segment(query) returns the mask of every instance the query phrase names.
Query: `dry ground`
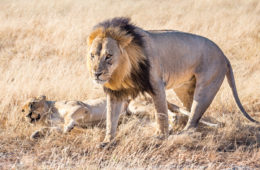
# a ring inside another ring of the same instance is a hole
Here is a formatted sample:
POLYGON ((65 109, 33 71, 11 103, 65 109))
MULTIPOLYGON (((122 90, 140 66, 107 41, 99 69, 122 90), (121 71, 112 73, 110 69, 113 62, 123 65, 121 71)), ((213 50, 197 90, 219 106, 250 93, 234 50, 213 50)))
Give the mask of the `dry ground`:
MULTIPOLYGON (((200 127, 197 132, 190 136, 178 135, 171 135, 168 140, 158 141, 151 137, 154 133, 154 121, 149 117, 142 118, 133 116, 125 119, 119 127, 115 146, 102 150, 95 147, 104 138, 104 129, 96 127, 84 130, 79 129, 73 130, 71 134, 59 136, 55 134, 51 134, 45 138, 37 141, 31 141, 28 136, 38 127, 33 127, 25 122, 20 111, 21 106, 27 98, 44 94, 50 99, 55 100, 67 99, 84 100, 88 98, 96 98, 104 95, 100 87, 93 84, 88 76, 85 57, 86 51, 86 38, 92 26, 105 19, 117 16, 129 16, 137 25, 147 29, 174 29, 206 36, 217 43, 221 47, 232 63, 241 100, 249 114, 256 119, 260 120, 260 2, 256 0, 232 0, 162 1, 150 0, 116 1, 50 0, 0 0, 0 122, 0 169, 28 169, 59 169, 68 168, 89 169, 108 168, 119 169, 123 167, 134 168, 204 168, 213 169, 237 167, 260 168, 260 127, 248 122, 239 111, 234 102, 231 91, 225 81, 217 96, 204 117, 222 122, 224 127, 213 129, 205 127, 200 127)), ((180 104, 173 94, 168 99, 180 104)), ((152 110, 149 105, 146 110, 152 110)))

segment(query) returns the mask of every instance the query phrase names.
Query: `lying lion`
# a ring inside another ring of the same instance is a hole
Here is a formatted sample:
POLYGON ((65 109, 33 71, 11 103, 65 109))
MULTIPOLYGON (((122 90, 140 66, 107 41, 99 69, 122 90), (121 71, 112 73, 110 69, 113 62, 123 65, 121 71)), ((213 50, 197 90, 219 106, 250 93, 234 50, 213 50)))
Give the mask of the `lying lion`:
MULTIPOLYGON (((23 106, 22 111, 26 113, 27 120, 31 123, 36 123, 44 125, 45 127, 33 133, 30 137, 34 139, 44 135, 48 132, 53 130, 58 131, 63 131, 63 133, 66 133, 72 130, 75 126, 84 127, 98 123, 102 123, 102 121, 106 119, 106 101, 104 98, 92 100, 82 101, 84 102, 78 101, 50 101, 46 100, 46 96, 39 96, 41 97, 31 99, 23 106), (62 129, 63 126, 63 130, 62 129)), ((124 106, 127 107, 127 105, 124 106)))
MULTIPOLYGON (((106 98, 94 99, 90 99, 82 102, 80 101, 52 101, 46 100, 46 96, 42 95, 42 96, 35 98, 29 99, 22 108, 22 112, 24 112, 28 121, 31 123, 35 123, 44 125, 45 127, 40 129, 36 131, 31 135, 31 139, 36 139, 36 138, 45 136, 48 132, 55 131, 66 133, 71 131, 75 126, 84 127, 91 125, 99 124, 103 124, 106 117, 106 98)), ((124 106, 121 112, 131 114, 131 113, 146 112, 142 110, 143 109, 139 110, 134 106, 140 102, 132 102, 129 106, 129 100, 124 105, 124 106)), ((181 113, 188 116, 190 113, 182 109, 175 105, 168 102, 169 114, 178 121, 178 116, 171 112, 181 113)), ((212 124, 202 120, 201 122, 207 125, 212 126, 216 126, 216 124, 212 124)), ((181 115, 178 115, 180 120, 181 115)))

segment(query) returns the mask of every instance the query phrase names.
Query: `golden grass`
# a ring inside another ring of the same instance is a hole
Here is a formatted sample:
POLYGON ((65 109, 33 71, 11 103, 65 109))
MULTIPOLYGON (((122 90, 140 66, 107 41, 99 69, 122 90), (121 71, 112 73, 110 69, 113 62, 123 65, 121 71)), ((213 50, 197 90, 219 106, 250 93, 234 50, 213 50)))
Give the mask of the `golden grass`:
MULTIPOLYGON (((92 26, 105 19, 117 16, 129 16, 137 25, 147 29, 172 29, 195 33, 205 36, 214 41, 219 45, 230 60, 233 67, 241 100, 249 114, 260 121, 260 3, 256 0, 215 0, 207 1, 201 0, 195 1, 158 1, 154 0, 130 1, 109 0, 105 1, 39 0, 35 1, 23 0, 0 0, 0 7, 0 118, 0 169, 16 168, 21 169, 61 169, 65 168, 92 169, 102 168, 111 169, 122 169, 122 167, 134 168, 206 168, 211 169, 237 166, 242 167, 260 168, 260 128, 248 122, 239 111, 234 102, 231 91, 225 81, 213 103, 204 117, 223 122, 224 126, 217 129, 202 127, 195 133, 190 136, 180 135, 171 135, 168 140, 158 141, 151 137, 154 133, 153 120, 146 118, 131 117, 119 126, 115 145, 105 150, 97 149, 96 145, 103 139, 105 130, 97 127, 84 130, 73 130, 71 134, 58 136, 57 134, 51 134, 46 138, 36 141, 31 141, 28 136, 38 127, 33 127, 24 122, 20 109, 22 104, 30 97, 45 94, 52 100, 70 99, 74 100, 84 100, 88 98, 96 98, 104 95, 100 87, 94 85, 88 76, 86 65, 86 38, 92 26)), ((170 95, 169 99, 179 104, 174 95, 170 95)))

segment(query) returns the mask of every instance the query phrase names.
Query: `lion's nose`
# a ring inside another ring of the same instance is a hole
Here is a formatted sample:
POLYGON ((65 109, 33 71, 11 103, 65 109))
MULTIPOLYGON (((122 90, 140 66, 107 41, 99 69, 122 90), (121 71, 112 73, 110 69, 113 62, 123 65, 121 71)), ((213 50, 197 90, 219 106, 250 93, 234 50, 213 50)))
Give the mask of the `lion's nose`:
POLYGON ((93 74, 97 77, 95 78, 99 78, 99 76, 103 73, 101 72, 96 72, 93 74))
POLYGON ((30 118, 32 114, 32 112, 31 112, 27 115, 25 116, 29 118, 30 118))

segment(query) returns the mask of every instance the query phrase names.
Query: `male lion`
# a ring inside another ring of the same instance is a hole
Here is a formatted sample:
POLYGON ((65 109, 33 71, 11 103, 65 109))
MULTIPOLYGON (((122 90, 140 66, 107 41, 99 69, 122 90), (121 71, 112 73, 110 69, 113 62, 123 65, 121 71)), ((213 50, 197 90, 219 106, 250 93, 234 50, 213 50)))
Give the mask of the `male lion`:
POLYGON ((107 109, 106 136, 103 144, 110 142, 115 136, 120 111, 122 106, 122 102, 129 97, 135 98, 140 93, 147 93, 152 96, 157 113, 155 117, 158 125, 158 135, 164 137, 168 135, 168 119, 165 89, 173 89, 186 108, 191 114, 184 130, 190 130, 196 128, 201 117, 211 103, 226 76, 233 93, 236 103, 246 118, 253 122, 257 122, 248 115, 242 106, 238 97, 233 73, 231 65, 229 61, 218 46, 209 39, 193 34, 170 30, 146 31, 130 23, 130 19, 126 18, 114 18, 100 23, 94 27, 88 38, 88 50, 87 59, 89 71, 92 78, 98 83, 103 85, 103 88, 107 95, 107 109))

